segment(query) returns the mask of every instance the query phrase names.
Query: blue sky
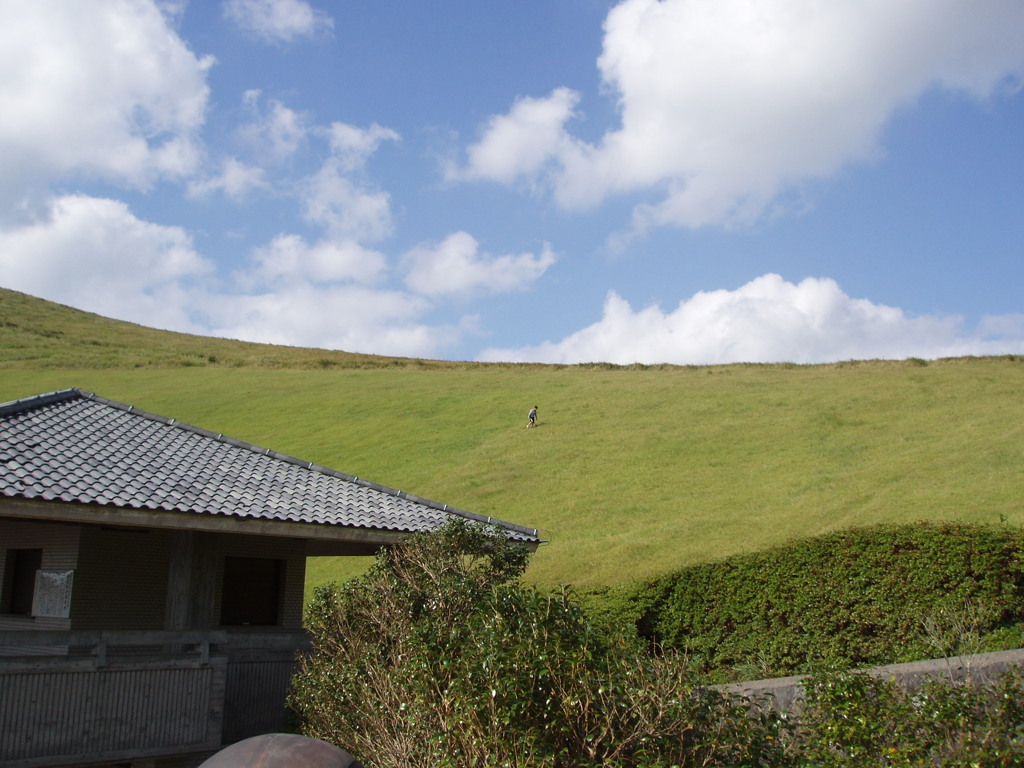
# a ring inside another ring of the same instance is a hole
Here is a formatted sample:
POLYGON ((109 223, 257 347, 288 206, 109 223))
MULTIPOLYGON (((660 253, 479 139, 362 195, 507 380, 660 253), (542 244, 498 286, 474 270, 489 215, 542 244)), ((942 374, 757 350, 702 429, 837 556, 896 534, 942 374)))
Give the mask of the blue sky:
POLYGON ((0 285, 104 315, 166 329, 257 341, 393 355, 469 360, 643 363, 797 362, 1024 353, 1024 4, 1016 0, 523 0, 514 3, 263 0, 148 2, 141 0, 0 0, 0 285))

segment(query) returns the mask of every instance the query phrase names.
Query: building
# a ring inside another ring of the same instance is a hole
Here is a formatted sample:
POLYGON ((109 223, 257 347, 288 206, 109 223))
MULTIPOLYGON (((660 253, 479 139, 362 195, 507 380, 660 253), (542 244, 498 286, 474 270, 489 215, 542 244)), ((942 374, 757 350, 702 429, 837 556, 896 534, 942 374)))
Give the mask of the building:
POLYGON ((313 555, 367 555, 414 532, 434 530, 455 516, 491 524, 532 549, 539 544, 537 531, 459 510, 93 395, 72 389, 0 404, 0 768, 100 765, 170 768, 193 765, 221 747, 247 737, 281 729, 284 697, 296 655, 308 641, 302 627, 305 559, 313 555))

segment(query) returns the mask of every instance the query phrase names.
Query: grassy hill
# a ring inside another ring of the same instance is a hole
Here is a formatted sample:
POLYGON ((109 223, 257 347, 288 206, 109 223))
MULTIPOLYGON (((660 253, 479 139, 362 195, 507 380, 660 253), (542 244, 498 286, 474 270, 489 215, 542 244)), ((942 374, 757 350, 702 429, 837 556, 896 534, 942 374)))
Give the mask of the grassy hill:
MULTIPOLYGON (((852 362, 832 365, 612 366, 487 365, 381 357, 246 343, 164 332, 100 317, 0 289, 0 402, 73 386, 465 509, 540 528, 548 542, 534 558, 528 576, 538 583, 611 584, 851 526, 930 520, 1024 524, 1024 357, 852 362), (540 427, 526 431, 526 410, 540 404, 540 427)), ((312 581, 349 573, 361 565, 322 558, 311 569, 312 581)))

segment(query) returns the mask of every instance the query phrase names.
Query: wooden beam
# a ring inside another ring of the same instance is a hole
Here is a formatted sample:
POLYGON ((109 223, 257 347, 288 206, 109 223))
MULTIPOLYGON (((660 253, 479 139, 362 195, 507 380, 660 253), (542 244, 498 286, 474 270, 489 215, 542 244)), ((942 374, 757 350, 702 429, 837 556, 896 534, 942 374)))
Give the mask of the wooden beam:
POLYGON ((350 549, 365 550, 370 553, 380 547, 394 544, 406 537, 409 533, 316 523, 270 520, 246 517, 92 505, 84 505, 64 502, 0 498, 0 515, 38 520, 171 530, 187 530, 303 539, 317 543, 317 554, 334 554, 337 548, 339 554, 351 554, 350 549))

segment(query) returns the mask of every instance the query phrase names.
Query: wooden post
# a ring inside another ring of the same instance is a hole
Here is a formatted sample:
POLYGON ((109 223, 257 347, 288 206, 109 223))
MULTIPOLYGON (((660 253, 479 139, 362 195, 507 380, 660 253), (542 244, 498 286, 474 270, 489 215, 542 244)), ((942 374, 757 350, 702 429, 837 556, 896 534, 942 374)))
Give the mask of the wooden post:
POLYGON ((215 541, 211 535, 193 531, 176 531, 172 534, 165 613, 165 629, 172 630, 209 629, 213 627, 213 608, 215 599, 216 569, 216 552, 215 541))
POLYGON ((172 531, 171 536, 171 546, 169 556, 169 568, 165 609, 165 630, 182 630, 191 629, 190 613, 192 586, 193 559, 195 535, 195 531, 172 531))

